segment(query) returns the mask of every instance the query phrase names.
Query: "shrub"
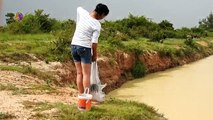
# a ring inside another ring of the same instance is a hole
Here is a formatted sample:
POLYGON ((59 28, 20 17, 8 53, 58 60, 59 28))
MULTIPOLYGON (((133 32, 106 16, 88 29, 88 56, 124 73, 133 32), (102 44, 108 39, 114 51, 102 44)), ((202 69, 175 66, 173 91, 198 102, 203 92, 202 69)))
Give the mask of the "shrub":
POLYGON ((168 30, 174 30, 173 24, 166 20, 161 21, 158 25, 159 25, 161 29, 168 30))
POLYGON ((13 24, 15 24, 19 22, 21 25, 19 29, 22 30, 19 32, 24 33, 40 33, 41 32, 40 27, 40 25, 37 20, 35 16, 31 14, 30 14, 26 16, 25 17, 22 21, 18 21, 13 24))
POLYGON ((113 38, 109 38, 107 41, 108 44, 112 47, 120 48, 124 47, 124 46, 121 40, 113 38))
POLYGON ((22 21, 18 21, 11 23, 7 26, 9 31, 9 32, 19 34, 35 33, 39 33, 40 31, 40 25, 38 23, 38 21, 37 21, 35 16, 31 14, 27 14, 29 15, 26 15, 22 21))
POLYGON ((140 62, 136 62, 136 63, 132 71, 132 75, 136 78, 139 78, 144 76, 146 72, 146 68, 144 64, 140 62))
POLYGON ((150 40, 154 42, 161 42, 162 39, 165 39, 165 36, 162 31, 155 31, 151 33, 150 36, 150 40))
POLYGON ((184 55, 189 56, 191 56, 196 53, 194 49, 193 48, 189 46, 185 46, 184 50, 183 48, 184 55))
POLYGON ((163 38, 175 38, 176 34, 175 35, 175 31, 171 30, 163 30, 163 38))
POLYGON ((125 45, 124 49, 125 47, 125 50, 130 51, 130 52, 135 54, 137 57, 142 54, 143 54, 144 50, 143 52, 144 48, 143 46, 140 46, 140 42, 135 42, 137 43, 133 43, 125 45))
POLYGON ((175 55, 178 57, 184 57, 185 56, 184 51, 183 49, 180 49, 175 51, 175 55))
POLYGON ((161 56, 165 56, 173 58, 175 57, 175 50, 177 49, 165 46, 163 47, 159 47, 157 51, 159 52, 161 56))
POLYGON ((184 43, 189 46, 194 47, 195 45, 195 41, 194 43, 193 36, 191 35, 187 35, 187 37, 184 43))
POLYGON ((12 33, 20 34, 26 34, 31 33, 29 34, 40 33, 48 33, 54 31, 63 30, 67 30, 71 28, 69 27, 73 27, 74 29, 75 25, 74 27, 75 22, 71 20, 66 21, 62 22, 59 21, 53 18, 49 18, 49 14, 45 14, 43 10, 37 9, 34 14, 26 14, 23 19, 24 20, 18 21, 14 21, 7 25, 7 29, 12 33))
POLYGON ((15 22, 15 18, 14 20, 15 14, 13 13, 8 13, 5 15, 6 19, 6 23, 9 24, 15 22))
POLYGON ((70 29, 63 31, 58 32, 57 35, 55 32, 56 36, 56 40, 55 40, 52 45, 54 46, 51 48, 51 52, 54 54, 57 54, 58 57, 57 60, 68 60, 71 56, 70 47, 71 41, 71 37, 72 37, 74 33, 74 29, 70 28, 72 29, 70 29))
POLYGON ((211 12, 208 16, 200 21, 199 22, 199 28, 201 28, 211 32, 213 32, 213 13, 211 12))

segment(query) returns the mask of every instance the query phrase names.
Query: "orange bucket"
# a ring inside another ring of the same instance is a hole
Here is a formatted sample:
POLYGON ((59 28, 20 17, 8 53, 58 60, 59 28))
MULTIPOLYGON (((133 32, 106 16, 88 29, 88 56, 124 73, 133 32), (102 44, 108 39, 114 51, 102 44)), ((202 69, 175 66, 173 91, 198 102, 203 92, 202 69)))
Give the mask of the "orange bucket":
POLYGON ((78 109, 81 111, 85 111, 85 110, 89 111, 91 108, 91 104, 92 96, 93 95, 89 94, 89 88, 86 88, 83 94, 79 95, 78 98, 78 109))

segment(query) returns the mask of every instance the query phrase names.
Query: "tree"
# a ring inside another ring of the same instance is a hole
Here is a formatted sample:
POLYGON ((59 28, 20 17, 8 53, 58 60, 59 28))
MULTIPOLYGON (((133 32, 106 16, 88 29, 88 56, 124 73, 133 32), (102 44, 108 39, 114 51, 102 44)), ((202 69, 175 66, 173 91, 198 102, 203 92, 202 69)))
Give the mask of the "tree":
POLYGON ((210 13, 208 17, 207 15, 207 18, 205 18, 200 21, 199 22, 199 28, 201 28, 209 31, 213 31, 213 13, 210 13))
POLYGON ((9 24, 13 23, 14 22, 15 22, 14 16, 16 15, 13 13, 8 13, 4 16, 8 17, 6 19, 6 23, 9 24))
POLYGON ((38 22, 40 27, 42 27, 39 29, 43 32, 50 32, 52 28, 53 25, 49 17, 49 14, 43 14, 44 10, 40 9, 36 10, 35 11, 35 16, 38 22))
POLYGON ((173 24, 166 20, 161 21, 158 25, 159 25, 161 29, 168 30, 174 30, 173 24))

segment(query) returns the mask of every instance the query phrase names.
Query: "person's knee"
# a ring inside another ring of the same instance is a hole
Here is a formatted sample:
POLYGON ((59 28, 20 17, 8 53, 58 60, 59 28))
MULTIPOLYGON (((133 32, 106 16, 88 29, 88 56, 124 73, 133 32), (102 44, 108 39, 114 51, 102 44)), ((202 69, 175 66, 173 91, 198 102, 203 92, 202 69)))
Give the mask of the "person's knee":
POLYGON ((80 71, 78 71, 77 74, 77 76, 83 76, 83 73, 80 71))

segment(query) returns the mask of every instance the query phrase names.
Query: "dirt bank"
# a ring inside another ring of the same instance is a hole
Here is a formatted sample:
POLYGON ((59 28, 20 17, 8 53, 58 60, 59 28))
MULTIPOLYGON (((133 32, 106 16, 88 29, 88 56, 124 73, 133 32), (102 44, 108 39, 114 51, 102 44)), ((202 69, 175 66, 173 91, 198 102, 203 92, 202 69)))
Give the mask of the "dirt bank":
MULTIPOLYGON (((162 71, 166 69, 182 65, 198 60, 213 54, 212 50, 205 53, 197 53, 186 56, 180 57, 175 59, 167 56, 163 56, 156 52, 143 53, 142 55, 138 56, 137 56, 132 53, 130 53, 119 51, 115 53, 114 58, 112 57, 113 55, 110 57, 102 56, 98 58, 98 62, 100 77, 103 83, 107 83, 107 88, 106 86, 105 92, 108 92, 115 89, 119 87, 125 82, 129 80, 135 79, 134 78, 131 73, 132 70, 136 62, 136 58, 140 58, 138 59, 145 65, 147 74, 159 71, 162 71)), ((75 78, 76 74, 74 65, 72 61, 69 61, 65 63, 64 62, 63 67, 66 72, 62 72, 64 73, 60 75, 62 79, 61 79, 64 83, 69 82, 75 82, 75 78)))

